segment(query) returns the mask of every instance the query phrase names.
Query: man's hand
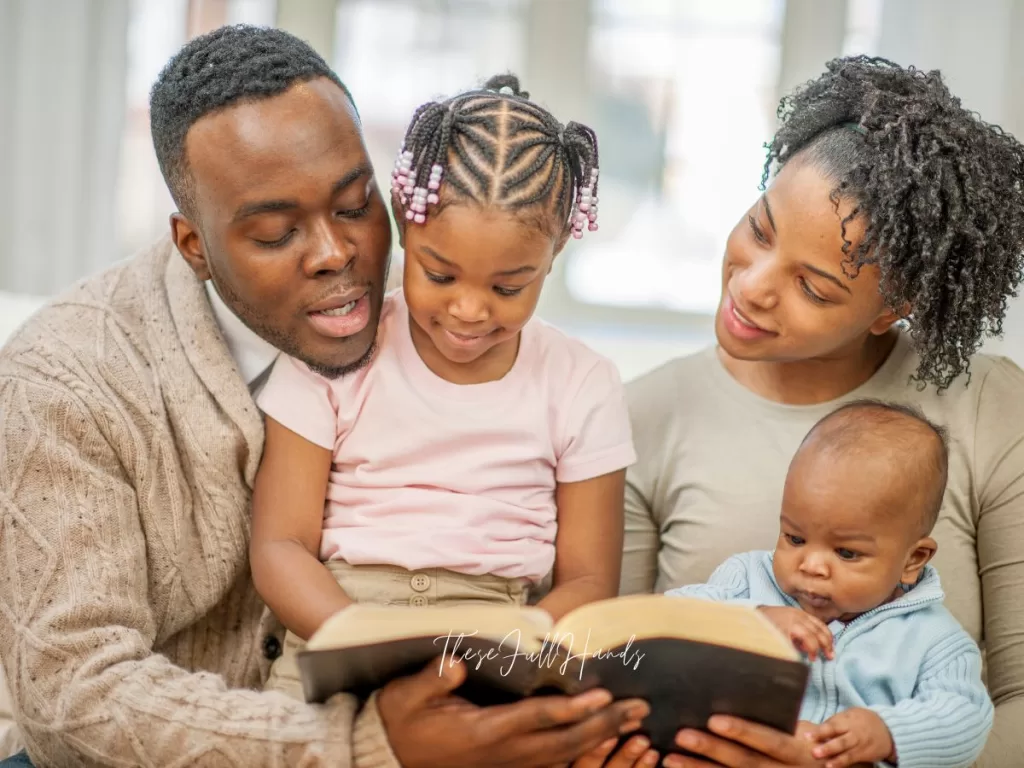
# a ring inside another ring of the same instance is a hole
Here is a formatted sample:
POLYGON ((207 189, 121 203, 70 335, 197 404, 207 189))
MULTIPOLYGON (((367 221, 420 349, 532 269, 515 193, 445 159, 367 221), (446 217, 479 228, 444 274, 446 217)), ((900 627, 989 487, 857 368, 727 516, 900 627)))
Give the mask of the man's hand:
POLYGON ((854 708, 839 713, 818 727, 813 733, 813 739, 816 745, 813 750, 814 757, 826 759, 825 768, 844 768, 859 763, 872 763, 884 761, 895 762, 894 745, 890 731, 878 715, 868 709, 854 708))
POLYGON ((811 660, 815 659, 819 653, 826 659, 833 659, 833 637, 826 625, 820 620, 798 608, 761 606, 757 609, 762 613, 792 641, 797 649, 808 655, 811 660))
POLYGON ((679 732, 676 739, 677 744, 688 751, 706 758, 668 755, 663 762, 664 768, 717 768, 722 765, 728 768, 823 768, 824 763, 812 754, 814 743, 806 738, 799 738, 768 727, 731 717, 716 715, 709 719, 708 728, 711 733, 687 729, 679 732))
POLYGON ((614 738, 600 745, 572 764, 571 768, 653 768, 658 764, 659 754, 654 750, 649 748, 651 743, 643 736, 635 736, 627 741, 612 755, 613 751, 618 743, 618 739, 614 738))
POLYGON ((404 768, 514 768, 538 768, 568 764, 618 735, 636 730, 650 711, 645 702, 635 700, 612 703, 612 697, 606 691, 591 691, 577 697, 540 697, 506 705, 481 708, 453 695, 453 691, 464 681, 466 673, 463 664, 446 658, 437 660, 416 675, 393 681, 379 691, 377 705, 393 751, 404 768))

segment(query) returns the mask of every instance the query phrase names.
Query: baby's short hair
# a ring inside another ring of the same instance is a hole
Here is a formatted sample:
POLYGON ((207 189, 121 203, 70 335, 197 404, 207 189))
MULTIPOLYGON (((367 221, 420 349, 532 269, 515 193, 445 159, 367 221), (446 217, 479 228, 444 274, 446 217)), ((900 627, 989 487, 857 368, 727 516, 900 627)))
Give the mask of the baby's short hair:
POLYGON ((804 438, 800 450, 813 441, 817 447, 847 457, 861 453, 875 453, 884 449, 906 474, 907 480, 922 490, 921 526, 925 535, 931 531, 937 521, 948 479, 948 433, 945 428, 931 421, 918 409, 908 405, 872 399, 859 399, 845 403, 818 421, 804 438))

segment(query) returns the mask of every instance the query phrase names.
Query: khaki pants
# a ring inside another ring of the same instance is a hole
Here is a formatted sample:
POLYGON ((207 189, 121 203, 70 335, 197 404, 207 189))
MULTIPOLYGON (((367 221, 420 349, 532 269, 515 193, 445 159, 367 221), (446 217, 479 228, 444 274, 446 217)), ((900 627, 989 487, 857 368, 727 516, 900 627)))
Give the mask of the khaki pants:
MULTIPOLYGON (((325 565, 353 602, 416 607, 435 605, 494 603, 514 605, 525 605, 529 597, 528 582, 524 579, 511 579, 490 575, 468 575, 438 568, 413 571, 391 565, 351 565, 342 561, 328 561, 325 565)), ((303 647, 303 641, 290 631, 286 633, 281 656, 272 663, 265 689, 283 692, 299 700, 305 701, 295 654, 303 647)))

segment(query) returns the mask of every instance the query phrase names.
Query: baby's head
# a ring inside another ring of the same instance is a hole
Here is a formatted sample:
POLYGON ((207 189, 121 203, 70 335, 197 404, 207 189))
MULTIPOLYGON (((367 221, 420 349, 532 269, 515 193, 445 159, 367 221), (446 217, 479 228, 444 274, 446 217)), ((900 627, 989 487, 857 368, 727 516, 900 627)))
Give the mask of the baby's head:
POLYGON ((405 255, 404 288, 411 318, 443 356, 453 363, 472 363, 503 344, 515 343, 519 332, 534 313, 546 275, 568 238, 596 228, 598 163, 597 138, 588 127, 571 122, 563 126, 545 109, 528 99, 513 75, 494 77, 483 88, 422 105, 413 116, 392 174, 392 203, 405 255))
POLYGON ((845 405, 820 420, 807 435, 790 464, 783 496, 780 534, 774 558, 774 573, 783 591, 796 599, 804 610, 826 622, 836 619, 847 621, 901 595, 916 584, 923 568, 936 552, 936 542, 929 536, 938 516, 946 485, 948 454, 946 432, 912 408, 862 399, 845 405))

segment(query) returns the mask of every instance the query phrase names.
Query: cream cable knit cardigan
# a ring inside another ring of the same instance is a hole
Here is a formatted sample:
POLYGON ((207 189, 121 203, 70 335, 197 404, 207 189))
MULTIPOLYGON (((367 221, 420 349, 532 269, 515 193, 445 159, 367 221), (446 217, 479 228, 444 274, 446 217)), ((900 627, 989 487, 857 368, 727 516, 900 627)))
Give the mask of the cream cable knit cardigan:
POLYGON ((354 699, 343 695, 320 707, 298 703, 282 695, 257 693, 270 663, 262 651, 270 633, 280 640, 282 628, 270 619, 252 585, 247 557, 250 492, 263 447, 262 419, 220 335, 203 288, 166 238, 144 254, 78 286, 31 318, 0 353, 0 655, 16 707, 21 735, 38 766, 358 766, 399 766, 389 747, 373 698, 360 712, 354 699))

